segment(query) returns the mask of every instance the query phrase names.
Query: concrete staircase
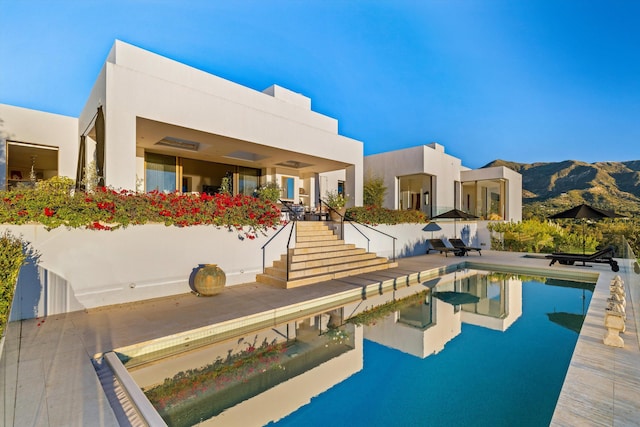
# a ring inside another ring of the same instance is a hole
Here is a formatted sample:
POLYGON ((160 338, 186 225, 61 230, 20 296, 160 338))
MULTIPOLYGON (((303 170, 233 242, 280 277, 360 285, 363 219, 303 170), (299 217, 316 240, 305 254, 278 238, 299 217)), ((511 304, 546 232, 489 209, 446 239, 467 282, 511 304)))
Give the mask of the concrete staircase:
POLYGON ((290 267, 288 281, 286 275, 287 255, 283 254, 280 259, 274 262, 272 267, 265 268, 265 273, 256 275, 256 282, 286 288, 291 288, 354 275, 397 267, 397 263, 369 252, 352 244, 347 244, 336 236, 322 221, 299 221, 294 225, 297 227, 295 248, 289 249, 289 261, 290 267))

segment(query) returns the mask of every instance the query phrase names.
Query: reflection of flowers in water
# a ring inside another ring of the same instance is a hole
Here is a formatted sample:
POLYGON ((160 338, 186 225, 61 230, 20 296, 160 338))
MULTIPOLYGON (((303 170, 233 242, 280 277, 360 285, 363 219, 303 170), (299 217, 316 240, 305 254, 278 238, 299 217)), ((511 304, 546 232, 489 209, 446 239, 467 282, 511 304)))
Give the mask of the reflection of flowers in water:
POLYGON ((329 339, 329 343, 325 344, 325 347, 328 347, 330 343, 339 344, 344 344, 348 340, 349 336, 347 332, 341 329, 337 328, 331 328, 327 330, 325 336, 329 339))
POLYGON ((226 359, 218 358, 215 362, 200 368, 180 372, 173 377, 167 379, 161 384, 145 391, 148 398, 157 409, 162 410, 203 394, 219 390, 240 382, 247 382, 249 378, 272 369, 285 369, 281 364, 287 349, 287 343, 264 343, 259 348, 251 344, 245 350, 233 355, 229 355, 226 359))

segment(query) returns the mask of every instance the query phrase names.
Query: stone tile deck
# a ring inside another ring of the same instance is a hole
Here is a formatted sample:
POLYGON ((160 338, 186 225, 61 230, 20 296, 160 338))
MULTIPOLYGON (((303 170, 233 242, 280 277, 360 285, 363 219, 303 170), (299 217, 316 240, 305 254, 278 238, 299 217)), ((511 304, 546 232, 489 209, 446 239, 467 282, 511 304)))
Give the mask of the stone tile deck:
MULTIPOLYGON (((286 290, 252 283, 230 287, 214 298, 199 298, 189 294, 118 306, 35 319, 22 322, 22 338, 19 348, 10 348, 13 344, 8 342, 5 351, 18 352, 18 388, 14 426, 117 426, 118 423, 98 380, 90 358, 95 354, 196 328, 362 287, 394 276, 399 278, 466 261, 481 264, 531 268, 547 268, 546 260, 523 258, 522 254, 483 251, 483 256, 450 257, 434 254, 398 259, 399 267, 380 273, 372 273, 286 290)), ((638 425, 640 416, 640 352, 633 320, 633 311, 629 303, 625 349, 614 349, 602 345, 604 309, 609 290, 608 286, 613 274, 607 265, 597 265, 592 268, 553 266, 552 270, 599 272, 600 276, 567 376, 552 423, 559 426, 592 425, 638 425)))

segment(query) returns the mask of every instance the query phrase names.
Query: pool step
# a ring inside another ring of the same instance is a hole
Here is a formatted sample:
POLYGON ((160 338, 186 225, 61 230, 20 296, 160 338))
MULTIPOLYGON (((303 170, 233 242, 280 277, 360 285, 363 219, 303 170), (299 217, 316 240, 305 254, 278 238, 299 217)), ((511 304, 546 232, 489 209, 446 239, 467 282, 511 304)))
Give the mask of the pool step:
POLYGON ((289 250, 289 254, 284 254, 261 274, 256 275, 256 281, 264 284, 286 288, 290 288, 371 272, 397 267, 397 263, 391 262, 386 258, 378 256, 352 244, 347 244, 340 240, 323 222, 299 221, 296 225, 296 247, 289 250), (289 264, 289 275, 287 281, 287 264, 289 264))

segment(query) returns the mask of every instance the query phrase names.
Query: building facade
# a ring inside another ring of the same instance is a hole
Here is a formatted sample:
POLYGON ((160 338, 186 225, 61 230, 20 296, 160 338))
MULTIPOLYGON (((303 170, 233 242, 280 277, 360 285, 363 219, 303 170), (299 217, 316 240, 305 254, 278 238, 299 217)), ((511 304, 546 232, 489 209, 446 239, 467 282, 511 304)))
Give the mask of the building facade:
POLYGON ((0 104, 0 188, 11 188, 59 175, 86 182, 86 167, 94 164, 100 183, 115 188, 143 191, 217 192, 223 184, 230 185, 233 193, 251 194, 261 185, 273 181, 280 187, 282 200, 302 205, 312 211, 329 190, 348 195, 348 206, 361 205, 364 179, 369 175, 382 177, 387 187, 385 206, 394 209, 417 209, 432 217, 456 207, 483 219, 517 221, 521 219, 521 176, 506 168, 471 169, 462 166, 461 160, 445 153, 444 147, 435 143, 363 157, 363 142, 339 135, 337 120, 312 111, 310 98, 278 86, 259 92, 120 41, 116 40, 78 119, 0 104))

